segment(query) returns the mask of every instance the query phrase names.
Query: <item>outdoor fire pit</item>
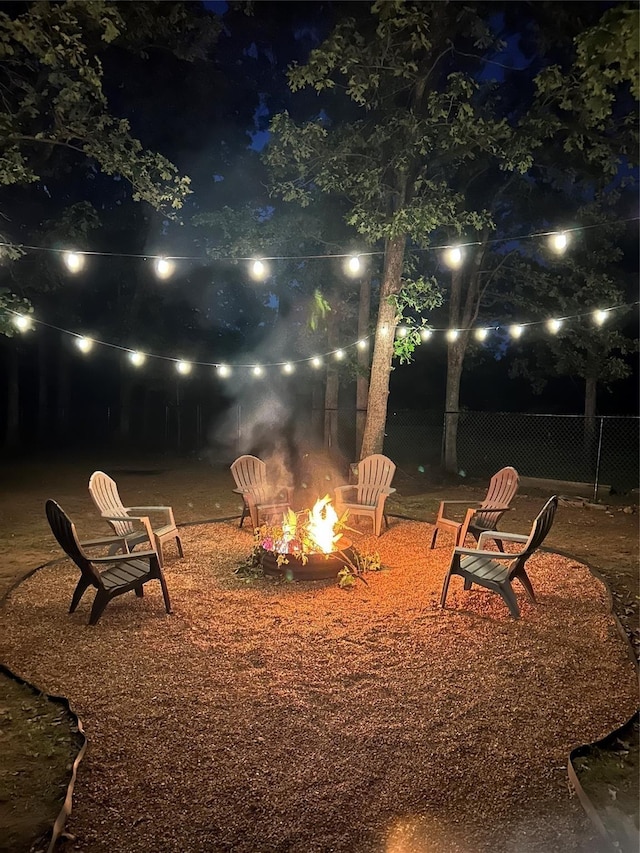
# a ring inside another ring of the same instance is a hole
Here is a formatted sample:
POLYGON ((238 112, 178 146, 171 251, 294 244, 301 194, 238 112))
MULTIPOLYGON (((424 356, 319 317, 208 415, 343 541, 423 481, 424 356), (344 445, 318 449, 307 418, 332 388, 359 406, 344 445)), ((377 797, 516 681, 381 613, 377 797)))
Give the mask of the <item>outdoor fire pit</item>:
POLYGON ((327 495, 317 501, 311 510, 299 513, 290 510, 283 515, 282 522, 264 525, 258 530, 257 543, 259 550, 259 560, 265 575, 280 577, 292 580, 315 580, 336 578, 341 570, 353 564, 356 556, 351 544, 339 531, 345 519, 339 519, 327 495))
POLYGON ((286 562, 278 561, 279 553, 268 550, 263 551, 261 557, 261 563, 264 574, 269 576, 282 577, 292 580, 316 580, 336 578, 339 571, 346 566, 345 556, 348 560, 353 561, 354 555, 351 545, 343 540, 344 544, 340 550, 329 553, 313 552, 306 555, 306 561, 295 554, 284 554, 286 562))

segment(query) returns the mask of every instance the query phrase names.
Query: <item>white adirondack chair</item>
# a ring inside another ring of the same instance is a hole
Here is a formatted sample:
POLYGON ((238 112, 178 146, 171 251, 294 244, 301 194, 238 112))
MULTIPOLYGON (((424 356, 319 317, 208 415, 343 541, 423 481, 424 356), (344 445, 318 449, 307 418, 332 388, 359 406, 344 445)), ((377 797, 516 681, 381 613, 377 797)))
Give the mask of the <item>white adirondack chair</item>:
POLYGON ((89 482, 89 491, 94 503, 101 515, 112 527, 115 533, 122 537, 125 549, 129 551, 138 544, 148 540, 151 546, 157 551, 160 567, 164 564, 163 544, 168 540, 175 539, 180 558, 184 556, 183 546, 175 521, 173 508, 165 506, 149 506, 125 507, 120 497, 115 481, 102 471, 96 471, 91 476, 89 482), (152 523, 150 518, 152 514, 157 520, 152 523))
POLYGON ((340 516, 347 509, 351 516, 363 516, 372 518, 374 535, 380 536, 383 517, 388 528, 388 520, 384 510, 385 502, 388 496, 396 491, 390 485, 396 470, 396 465, 387 457, 381 454, 374 454, 357 463, 357 483, 353 485, 347 485, 336 487, 335 492, 335 500, 336 510, 340 516))
POLYGON ((245 517, 249 514, 254 529, 258 527, 262 521, 269 517, 283 513, 290 507, 292 501, 293 487, 271 484, 268 480, 266 463, 254 455, 241 455, 229 466, 237 487, 233 491, 242 496, 244 504, 239 526, 242 527, 245 517))
MULTIPOLYGON (((471 504, 467 501, 441 501, 433 533, 430 548, 434 548, 439 530, 446 530, 455 536, 455 546, 464 545, 467 533, 471 533, 476 540, 483 531, 497 531, 500 518, 508 511, 519 486, 519 475, 513 467, 505 467, 492 476, 486 496, 482 502, 471 504), (465 520, 452 518, 448 513, 451 506, 467 506, 465 520)), ((496 542, 502 551, 502 544, 498 536, 496 542)))

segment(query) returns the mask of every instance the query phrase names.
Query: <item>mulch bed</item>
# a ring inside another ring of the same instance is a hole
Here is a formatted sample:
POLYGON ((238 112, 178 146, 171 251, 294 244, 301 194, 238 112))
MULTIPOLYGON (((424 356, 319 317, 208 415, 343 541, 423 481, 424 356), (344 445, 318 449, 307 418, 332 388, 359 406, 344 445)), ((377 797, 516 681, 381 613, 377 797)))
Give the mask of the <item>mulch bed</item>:
POLYGON ((527 566, 539 603, 534 607, 519 593, 523 618, 513 621, 500 597, 485 590, 463 592, 461 578, 452 579, 446 611, 437 608, 450 543, 429 551, 430 524, 396 521, 379 540, 363 536, 357 547, 378 550, 388 570, 367 575, 367 583, 343 592, 332 582, 241 581, 232 571, 252 548, 252 535, 231 523, 184 528, 185 559, 169 561, 165 571, 175 613, 165 615, 158 584, 147 584, 143 600, 128 594, 111 601, 97 627, 86 625, 93 593, 89 590, 75 615, 66 615, 78 571, 67 562, 43 569, 16 589, 7 603, 0 628, 2 658, 11 669, 49 693, 66 695, 83 721, 90 746, 80 769, 68 831, 77 838, 67 848, 87 851, 233 853, 393 853, 584 850, 589 827, 566 783, 566 761, 571 748, 604 736, 633 713, 636 701, 635 671, 610 615, 605 588, 583 565, 557 555, 537 554, 527 566))

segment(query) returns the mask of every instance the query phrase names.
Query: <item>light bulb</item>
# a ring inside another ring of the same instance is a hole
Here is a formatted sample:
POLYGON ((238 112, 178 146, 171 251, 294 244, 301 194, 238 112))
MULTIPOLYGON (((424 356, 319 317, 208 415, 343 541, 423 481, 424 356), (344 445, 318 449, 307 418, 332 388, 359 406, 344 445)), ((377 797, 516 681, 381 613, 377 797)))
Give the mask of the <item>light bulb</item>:
POLYGON ((25 332, 32 328, 32 323, 31 318, 25 315, 17 314, 13 316, 12 322, 15 327, 21 332, 25 332))
POLYGON ((432 331, 429 329, 424 328, 426 329, 422 329, 420 334, 421 336, 422 341, 428 341, 432 336, 432 331))
POLYGON ((192 369, 192 364, 189 362, 184 360, 180 360, 176 362, 176 371, 182 375, 186 375, 190 374, 192 369))
POLYGON ((516 339, 520 338, 523 332, 523 326, 516 324, 514 324, 509 327, 509 333, 512 338, 516 339))
POLYGON ((217 371, 218 375, 222 377, 226 377, 230 375, 230 369, 227 365, 223 364, 221 364, 217 366, 217 371))
POLYGON ((336 360, 342 360, 344 357, 344 351, 341 349, 337 349, 334 354, 336 360))
POLYGON ((453 247, 448 247, 443 254, 443 259, 445 264, 452 269, 457 269, 461 266, 463 258, 463 253, 460 247, 455 246, 453 247))
POLYGON ((368 343, 366 339, 362 339, 357 342, 357 347, 361 350, 363 350, 367 348, 368 343))
POLYGON ((447 331, 446 337, 448 342, 454 342, 458 339, 459 335, 459 330, 455 329, 451 329, 447 331))
POLYGON ((156 275, 161 279, 166 279, 170 277, 174 271, 175 265, 171 260, 161 257, 156 259, 154 264, 156 275))
POLYGON ((255 365, 252 370, 253 375, 257 377, 262 375, 263 371, 262 367, 259 365, 255 365))
POLYGON ((144 353, 137 351, 131 351, 128 355, 130 361, 134 366, 139 367, 143 365, 146 360, 146 356, 144 353))
POLYGON ((360 272, 361 268, 361 263, 360 258, 356 255, 349 257, 346 266, 347 272, 354 275, 360 272))
POLYGON ((322 360, 319 356, 315 356, 311 359, 311 363, 313 367, 317 369, 318 368, 322 366, 322 360))
POLYGON ((557 254, 563 254, 569 244, 569 238, 566 232, 555 232, 549 236, 549 244, 551 249, 557 254))
POLYGON ((287 374, 289 374, 293 373, 294 369, 293 364, 289 362, 283 365, 283 372, 287 374))
POLYGON ((487 337, 488 333, 488 329, 484 328, 480 328, 475 331, 475 336, 478 341, 484 341, 487 337))
POLYGON ((555 334, 559 331, 562 325, 562 320, 558 319, 549 319, 547 322, 547 328, 550 333, 555 334))
POLYGON ((78 273, 83 269, 85 262, 85 257, 83 254, 71 251, 68 251, 63 253, 63 260, 68 270, 72 273, 78 273))
POLYGON ((94 342, 91 338, 85 337, 77 337, 75 341, 76 345, 80 351, 86 354, 92 349, 94 342))
POLYGON ((252 262, 250 269, 250 274, 253 279, 258 281, 262 280, 266 278, 268 274, 268 270, 267 266, 262 260, 257 259, 252 262))
POLYGON ((603 325, 607 318, 607 311, 601 310, 597 310, 593 312, 594 322, 599 326, 603 325))
POLYGON ((397 332, 399 338, 405 338, 407 335, 408 329, 404 326, 399 326, 397 332))

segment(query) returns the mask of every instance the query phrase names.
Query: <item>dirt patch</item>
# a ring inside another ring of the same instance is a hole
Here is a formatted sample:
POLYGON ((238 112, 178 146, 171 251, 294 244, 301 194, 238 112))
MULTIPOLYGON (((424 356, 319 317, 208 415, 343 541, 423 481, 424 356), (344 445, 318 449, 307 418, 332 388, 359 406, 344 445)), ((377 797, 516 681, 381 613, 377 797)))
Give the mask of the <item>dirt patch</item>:
MULTIPOLYGON (((233 482, 227 469, 213 469, 205 462, 173 463, 163 460, 121 462, 115 459, 112 465, 102 456, 73 464, 25 464, 7 467, 3 473, 5 488, 0 499, 0 584, 6 589, 17 576, 59 554, 44 517, 44 500, 53 496, 75 520, 82 536, 106 534, 109 530, 98 521, 87 491, 88 478, 96 467, 116 475, 122 498, 129 504, 173 504, 178 523, 240 514, 239 496, 232 494, 233 482)), ((574 553, 599 570, 611 585, 616 611, 638 649, 638 517, 624 512, 629 499, 612 502, 608 510, 590 511, 582 507, 561 507, 547 542, 550 547, 574 553)), ((478 500, 487 484, 432 488, 418 472, 400 470, 394 483, 399 491, 389 503, 389 511, 432 522, 441 498, 478 500)), ((389 849, 419 849, 420 839, 438 837, 437 809, 430 816, 406 816, 389 831, 389 849)), ((557 849, 600 850, 599 846, 589 847, 590 834, 574 801, 567 802, 565 754, 557 767, 548 768, 556 783, 555 809, 566 817, 567 808, 581 827, 573 835, 573 847, 557 849)), ((549 494, 530 491, 516 498, 514 511, 506 515, 502 526, 508 530, 526 531, 549 494)), ((104 820, 91 809, 99 807, 86 787, 85 771, 82 767, 76 807, 85 802, 84 820, 104 820)), ((451 544, 443 534, 437 553, 439 583, 445 570, 451 544)), ((625 715, 612 696, 607 698, 611 714, 611 729, 623 722, 625 715)), ((334 804, 338 814, 344 808, 352 815, 349 793, 345 791, 342 799, 334 804)), ((589 729, 584 729, 572 746, 590 740, 589 729)), ((143 814, 135 816, 136 827, 144 825, 149 819, 143 814)), ((311 504, 304 493, 298 495, 299 506, 311 504)), ((39 686, 50 683, 51 674, 44 672, 39 686)), ((541 849, 533 843, 529 848, 513 846, 514 851, 541 849)), ((61 613, 65 614, 69 602, 60 600, 61 613)), ((496 698, 496 707, 503 707, 504 697, 496 698)), ((359 716, 357 699, 351 714, 359 716)), ((532 838, 536 838, 537 829, 528 827, 532 838)), ((152 632, 156 631, 154 618, 148 627, 152 632)), ((13 767, 20 767, 21 758, 16 757, 13 767)), ((244 732, 242 711, 237 715, 244 732)), ((103 709, 98 705, 93 714, 100 715, 103 709)), ((183 820, 190 812, 185 802, 183 820)), ((328 492, 337 483, 326 482, 328 492)), ((256 850, 278 849, 261 845, 256 850)), ((282 850, 294 850, 283 842, 282 850)), ((105 743, 102 749, 118 748, 105 743)), ((428 547, 428 532, 422 546, 428 547)), ((118 849, 133 850, 128 844, 118 849)), ((105 732, 97 730, 100 741, 105 732)), ((345 736, 350 731, 345 720, 345 736)), ((104 618, 111 619, 108 609, 104 618)))

